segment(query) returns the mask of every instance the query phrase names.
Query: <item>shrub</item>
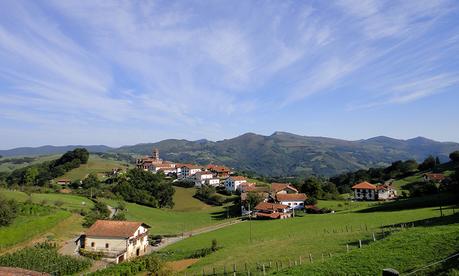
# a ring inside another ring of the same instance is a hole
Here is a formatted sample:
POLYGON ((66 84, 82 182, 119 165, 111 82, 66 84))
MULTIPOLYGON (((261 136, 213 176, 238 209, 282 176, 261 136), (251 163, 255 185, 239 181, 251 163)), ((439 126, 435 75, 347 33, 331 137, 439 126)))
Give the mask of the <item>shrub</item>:
POLYGON ((141 272, 147 271, 155 275, 171 275, 170 271, 167 271, 167 268, 159 257, 154 255, 147 255, 132 260, 108 267, 90 274, 88 275, 97 276, 104 276, 121 275, 126 276, 137 275, 141 272))
POLYGON ((95 260, 100 260, 103 256, 103 252, 91 251, 86 250, 82 248, 79 249, 79 254, 85 257, 95 260))
POLYGON ((18 211, 18 204, 13 200, 7 200, 1 197, 0 198, 0 226, 4 226, 8 225, 16 218, 18 211))

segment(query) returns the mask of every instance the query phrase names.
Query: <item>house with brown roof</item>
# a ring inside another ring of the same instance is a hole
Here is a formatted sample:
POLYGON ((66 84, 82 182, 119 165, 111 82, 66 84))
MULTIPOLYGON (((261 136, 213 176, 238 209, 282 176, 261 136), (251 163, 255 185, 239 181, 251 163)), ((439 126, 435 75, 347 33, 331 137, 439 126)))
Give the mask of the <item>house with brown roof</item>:
POLYGON ((294 186, 289 183, 272 183, 271 186, 271 190, 273 194, 281 194, 279 193, 286 194, 295 194, 299 193, 299 192, 294 186))
POLYGON ((352 190, 354 191, 354 199, 359 200, 375 200, 377 199, 376 190, 376 186, 366 181, 364 181, 352 186, 352 190))
POLYGON ((100 252, 105 260, 110 262, 119 263, 123 261, 143 255, 147 252, 149 230, 150 226, 142 222, 128 221, 97 220, 77 241, 81 249, 91 252, 100 252))
POLYGON ((224 166, 210 164, 206 166, 206 168, 207 170, 212 172, 216 178, 226 178, 230 176, 231 170, 228 168, 224 166))
POLYGON ((426 182, 430 181, 438 183, 442 182, 446 177, 441 173, 425 173, 423 176, 424 181, 426 182))
POLYGON ((276 203, 277 202, 280 204, 289 206, 291 209, 300 210, 304 209, 304 203, 307 198, 307 197, 304 193, 292 194, 282 193, 280 193, 275 195, 276 199, 276 203))
POLYGON ((275 203, 261 202, 254 209, 255 213, 255 217, 259 219, 281 219, 290 218, 292 215, 291 210, 289 206, 275 203))
POLYGON ((397 196, 396 190, 394 189, 392 185, 385 184, 381 185, 375 185, 365 181, 352 186, 354 193, 354 200, 386 200, 395 199, 397 196))

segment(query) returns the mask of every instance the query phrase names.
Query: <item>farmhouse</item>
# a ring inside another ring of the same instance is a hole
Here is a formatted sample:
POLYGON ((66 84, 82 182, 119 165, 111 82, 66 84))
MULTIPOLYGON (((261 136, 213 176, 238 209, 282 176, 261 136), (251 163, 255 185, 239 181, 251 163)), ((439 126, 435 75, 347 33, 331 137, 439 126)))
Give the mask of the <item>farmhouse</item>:
POLYGON ((292 194, 282 193, 278 193, 280 194, 276 194, 276 201, 281 204, 289 206, 291 209, 300 210, 304 209, 304 203, 307 198, 307 197, 304 193, 292 194))
POLYGON ((180 178, 187 178, 192 176, 198 172, 202 171, 202 170, 201 166, 194 165, 190 164, 186 164, 181 166, 179 171, 177 171, 177 176, 180 178))
POLYGON ((424 181, 426 182, 430 181, 438 183, 442 182, 446 177, 441 173, 425 173, 423 176, 424 181))
POLYGON ((365 181, 352 186, 352 188, 354 191, 354 199, 359 200, 375 200, 377 199, 376 190, 376 186, 368 182, 365 181))
POLYGON ((280 204, 264 202, 260 202, 254 209, 256 217, 260 219, 283 219, 291 217, 291 211, 289 207, 290 206, 280 204))
POLYGON ((272 183, 271 186, 271 190, 273 194, 297 194, 299 191, 293 186, 289 183, 272 183))
POLYGON ((247 182, 246 178, 242 176, 230 176, 224 181, 224 185, 227 191, 232 192, 236 192, 234 191, 238 190, 238 186, 242 184, 247 182))
POLYGON ((66 178, 61 179, 57 180, 57 184, 62 185, 67 185, 71 184, 71 180, 66 178))
POLYGON ((212 172, 216 178, 226 178, 230 176, 231 170, 228 168, 224 166, 210 164, 206 166, 206 168, 207 170, 212 172))
POLYGON ((390 185, 385 184, 383 185, 378 185, 377 188, 377 194, 378 200, 389 200, 394 199, 397 197, 397 193, 395 189, 390 185))
POLYGON ((77 240, 81 249, 91 252, 100 252, 105 260, 117 263, 139 256, 146 254, 148 243, 148 235, 150 226, 141 222, 127 221, 98 220, 77 240))
POLYGON ((359 200, 388 200, 396 198, 397 194, 395 189, 390 185, 386 184, 380 185, 374 185, 368 182, 364 181, 353 186, 352 188, 354 191, 354 199, 359 200))
POLYGON ((196 187, 201 187, 202 185, 217 186, 219 185, 220 181, 218 178, 214 178, 214 176, 212 172, 208 171, 201 171, 197 172, 192 176, 196 187))

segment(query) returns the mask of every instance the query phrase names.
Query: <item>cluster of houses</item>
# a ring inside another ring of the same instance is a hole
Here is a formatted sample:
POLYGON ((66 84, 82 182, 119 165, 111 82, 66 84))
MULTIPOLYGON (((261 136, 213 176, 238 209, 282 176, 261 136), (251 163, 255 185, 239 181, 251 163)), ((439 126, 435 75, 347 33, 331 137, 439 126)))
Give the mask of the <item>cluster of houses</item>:
POLYGON ((152 152, 152 156, 143 157, 136 160, 136 167, 154 173, 161 172, 168 176, 175 176, 178 181, 187 181, 194 182, 196 187, 201 187, 202 185, 219 186, 223 180, 229 177, 232 172, 230 169, 224 166, 210 164, 210 165, 203 166, 192 164, 178 163, 162 160, 159 155, 159 150, 155 147, 152 152))

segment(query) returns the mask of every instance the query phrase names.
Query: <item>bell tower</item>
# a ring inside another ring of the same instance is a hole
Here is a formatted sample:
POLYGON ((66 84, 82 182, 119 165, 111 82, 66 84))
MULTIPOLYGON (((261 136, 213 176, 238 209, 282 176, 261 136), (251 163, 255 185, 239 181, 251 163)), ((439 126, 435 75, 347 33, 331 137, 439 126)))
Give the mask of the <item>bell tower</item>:
POLYGON ((159 149, 157 148, 153 148, 152 153, 152 157, 155 161, 159 161, 160 160, 159 153, 159 149))

